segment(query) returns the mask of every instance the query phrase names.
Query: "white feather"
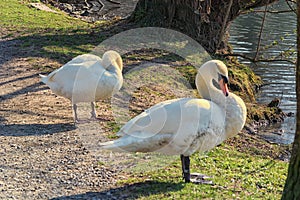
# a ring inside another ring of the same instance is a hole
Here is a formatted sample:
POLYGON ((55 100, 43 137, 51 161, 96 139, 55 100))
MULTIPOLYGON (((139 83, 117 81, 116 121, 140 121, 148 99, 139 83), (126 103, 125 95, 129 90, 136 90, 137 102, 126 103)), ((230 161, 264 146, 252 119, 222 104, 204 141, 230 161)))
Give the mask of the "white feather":
POLYGON ((74 103, 83 102, 92 102, 100 99, 104 99, 112 95, 121 88, 123 82, 122 73, 121 75, 122 66, 118 66, 114 60, 120 57, 116 52, 110 51, 105 54, 115 54, 115 57, 110 57, 111 69, 107 66, 103 66, 103 61, 98 56, 90 54, 86 54, 78 56, 73 59, 64 65, 60 68, 54 71, 47 76, 41 76, 41 80, 50 87, 51 90, 56 94, 65 97, 69 99, 74 103))
MULTIPOLYGON (((47 76, 41 75, 41 81, 48 85, 53 92, 58 95, 62 96, 71 100, 73 104, 80 102, 92 102, 110 97, 120 89, 123 83, 122 71, 123 65, 122 60, 120 56, 117 52, 113 51, 108 51, 103 55, 103 59, 95 55, 90 54, 86 54, 78 56, 74 58, 60 68, 54 71, 47 76)), ((75 114, 75 118, 77 118, 76 114, 76 110, 74 108, 75 114)))
POLYGON ((117 134, 122 137, 116 140, 100 144, 101 148, 116 151, 143 152, 152 152, 154 151, 172 155, 182 154, 186 156, 190 155, 196 151, 206 151, 211 149, 222 142, 226 139, 235 135, 243 128, 246 118, 246 108, 244 102, 237 96, 231 93, 228 97, 225 97, 222 92, 212 85, 212 79, 218 79, 218 73, 228 76, 227 67, 220 61, 213 60, 206 63, 199 69, 197 77, 197 87, 199 91, 206 99, 193 99, 189 98, 177 99, 162 102, 153 106, 139 115, 133 118, 122 127, 117 134))

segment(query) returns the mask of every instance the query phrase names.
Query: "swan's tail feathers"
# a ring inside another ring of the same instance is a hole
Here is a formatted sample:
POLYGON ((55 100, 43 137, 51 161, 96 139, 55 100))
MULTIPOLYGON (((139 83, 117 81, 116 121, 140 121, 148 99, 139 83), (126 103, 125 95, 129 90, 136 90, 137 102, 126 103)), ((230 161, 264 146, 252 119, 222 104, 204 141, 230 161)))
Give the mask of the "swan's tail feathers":
POLYGON ((170 143, 173 134, 159 134, 151 136, 149 133, 143 133, 139 132, 139 138, 135 133, 135 137, 134 135, 129 135, 123 136, 120 138, 116 140, 103 143, 100 143, 100 149, 104 149, 117 152, 150 152, 159 151, 170 143))
POLYGON ((51 81, 53 81, 53 77, 54 77, 56 73, 52 73, 48 75, 48 76, 40 74, 38 75, 41 77, 41 81, 46 84, 51 81))
POLYGON ((143 138, 133 137, 129 135, 127 135, 115 140, 102 143, 100 143, 100 149, 113 151, 116 152, 141 152, 141 146, 144 146, 145 141, 143 138))
POLYGON ((41 83, 42 82, 46 84, 47 84, 48 80, 47 76, 48 78, 48 76, 40 74, 39 75, 41 79, 41 83))
POLYGON ((100 143, 100 149, 113 151, 116 152, 125 152, 126 150, 122 148, 122 144, 121 146, 119 145, 118 144, 116 141, 107 141, 109 142, 100 143))

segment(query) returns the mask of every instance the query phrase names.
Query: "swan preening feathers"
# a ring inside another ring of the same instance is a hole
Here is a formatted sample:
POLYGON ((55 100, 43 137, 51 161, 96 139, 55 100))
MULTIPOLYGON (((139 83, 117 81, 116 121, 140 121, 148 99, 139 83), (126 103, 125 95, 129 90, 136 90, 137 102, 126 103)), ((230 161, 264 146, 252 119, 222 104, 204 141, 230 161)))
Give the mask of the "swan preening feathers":
POLYGON ((137 152, 158 152, 170 155, 181 155, 183 177, 186 182, 199 182, 199 180, 192 180, 189 167, 190 163, 189 156, 197 151, 204 152, 213 148, 228 138, 234 136, 243 128, 246 118, 246 108, 242 99, 234 94, 229 92, 227 87, 228 79, 228 73, 226 65, 222 62, 218 60, 212 60, 203 64, 198 70, 196 78, 196 85, 199 93, 204 99, 190 98, 184 98, 165 101, 157 104, 151 107, 132 119, 123 126, 117 134, 121 136, 119 139, 100 144, 101 148, 114 151, 137 152), (216 87, 212 82, 217 81, 219 87, 216 87))
POLYGON ((91 102, 91 106, 92 110, 91 115, 91 119, 96 119, 96 115, 94 102, 101 99, 105 99, 112 96, 115 93, 121 88, 123 81, 122 72, 123 64, 121 56, 116 51, 106 51, 103 55, 102 59, 96 55, 90 54, 84 54, 76 57, 58 69, 54 71, 47 76, 41 75, 41 81, 48 85, 53 92, 58 95, 67 98, 72 102, 74 113, 75 122, 79 122, 77 114, 77 103, 82 102, 91 102))

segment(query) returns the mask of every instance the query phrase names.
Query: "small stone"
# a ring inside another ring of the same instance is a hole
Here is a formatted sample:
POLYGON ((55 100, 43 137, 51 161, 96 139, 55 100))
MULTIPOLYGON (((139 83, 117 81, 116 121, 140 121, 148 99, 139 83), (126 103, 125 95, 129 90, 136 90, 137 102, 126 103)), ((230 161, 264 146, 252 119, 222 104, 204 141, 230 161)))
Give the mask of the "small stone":
POLYGON ((279 98, 275 98, 266 106, 271 107, 278 107, 280 103, 280 99, 279 98))

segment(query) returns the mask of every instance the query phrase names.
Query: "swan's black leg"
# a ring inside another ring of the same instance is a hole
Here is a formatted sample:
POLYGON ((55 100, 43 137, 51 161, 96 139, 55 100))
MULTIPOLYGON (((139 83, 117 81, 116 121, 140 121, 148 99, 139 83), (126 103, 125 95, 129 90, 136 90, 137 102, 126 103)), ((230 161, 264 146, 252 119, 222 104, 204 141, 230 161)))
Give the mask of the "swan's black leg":
POLYGON ((74 118, 75 124, 79 121, 77 113, 77 106, 78 105, 74 104, 72 106, 74 113, 74 118))
POLYGON ((77 106, 78 105, 74 104, 71 106, 73 107, 74 115, 74 121, 75 125, 78 124, 89 122, 86 120, 82 120, 78 118, 77 110, 77 106))
POLYGON ((91 110, 92 108, 91 115, 91 119, 96 120, 97 118, 95 107, 95 102, 91 102, 91 110))
POLYGON ((187 156, 181 155, 182 172, 183 178, 184 179, 186 183, 190 182, 190 160, 189 156, 187 156))
POLYGON ((184 179, 186 183, 193 182, 191 183, 202 184, 213 184, 213 182, 209 179, 211 178, 203 174, 195 173, 190 174, 190 160, 189 156, 187 156, 181 155, 182 170, 183 178, 184 179))

